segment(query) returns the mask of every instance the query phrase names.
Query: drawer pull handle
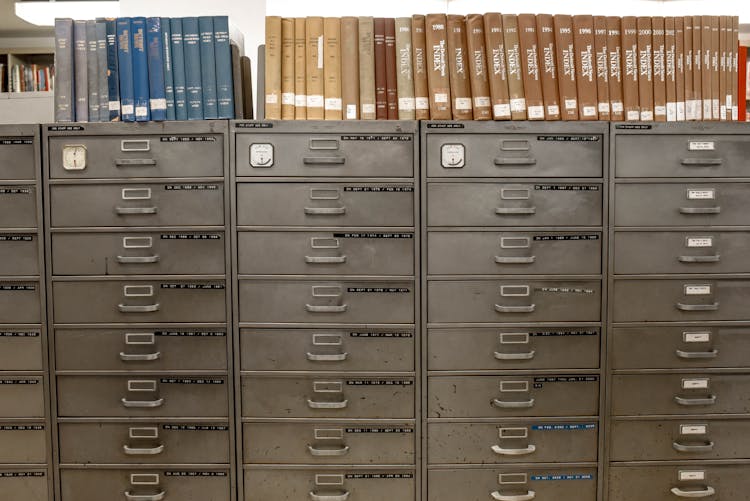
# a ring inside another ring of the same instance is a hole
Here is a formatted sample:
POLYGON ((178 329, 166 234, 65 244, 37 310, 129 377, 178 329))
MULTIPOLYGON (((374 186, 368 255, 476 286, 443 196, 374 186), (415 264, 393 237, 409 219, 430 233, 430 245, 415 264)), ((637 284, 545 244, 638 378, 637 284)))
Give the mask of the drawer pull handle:
POLYGON ((521 257, 513 257, 495 256, 495 262, 498 264, 530 264, 535 262, 535 256, 521 257))
POLYGON ((125 496, 128 501, 161 501, 165 498, 166 492, 162 491, 156 494, 146 495, 140 495, 134 494, 129 491, 125 491, 125 496))
POLYGON ((344 264, 347 260, 347 256, 322 257, 312 256, 305 256, 305 262, 309 264, 344 264))
POLYGON ((711 441, 704 444, 696 445, 687 445, 681 444, 677 442, 673 442, 673 449, 679 452, 692 453, 702 453, 711 452, 714 447, 714 442, 711 441))
POLYGON ((715 263, 720 261, 720 255, 710 255, 708 256, 679 256, 677 261, 684 263, 715 263))
POLYGON ((675 487, 671 489, 672 494, 679 497, 686 498, 700 498, 709 497, 715 495, 715 490, 712 486, 707 486, 701 490, 685 490, 675 487))
POLYGON ((116 207, 116 215, 150 215, 157 214, 158 208, 154 206, 152 207, 116 207))
POLYGON ((306 311, 313 313, 342 313, 348 310, 348 304, 329 306, 314 305, 306 304, 305 307, 306 311))
POLYGON ((163 444, 156 447, 150 448, 133 448, 123 444, 123 450, 126 455, 156 455, 161 454, 164 450, 165 446, 163 444))
POLYGON ((323 402, 315 401, 308 399, 307 401, 309 408, 314 409, 343 409, 347 408, 348 404, 348 400, 345 400, 337 402, 323 402))
POLYGON ((157 163, 155 159, 116 159, 114 164, 118 167, 139 166, 155 166, 157 163))
POLYGON ((319 449, 308 445, 308 449, 309 453, 313 456, 320 457, 343 456, 347 454, 350 450, 349 446, 345 446, 341 448, 331 449, 319 449))
POLYGON ((159 352, 152 353, 146 354, 129 354, 122 352, 120 352, 119 356, 122 361, 153 361, 161 359, 161 353, 159 352))
POLYGON ((346 207, 328 208, 317 208, 305 207, 303 212, 307 215, 344 215, 346 212, 346 207))
POLYGON ((500 360, 530 360, 534 358, 535 354, 535 350, 524 353, 508 353, 494 352, 495 359, 500 360))
POLYGON ((673 397, 675 401, 678 405, 687 406, 701 406, 714 405, 718 398, 714 395, 709 395, 708 397, 702 398, 686 398, 678 396, 673 397))
POLYGON ((495 311, 499 313, 531 313, 535 311, 535 304, 524 306, 508 306, 495 304, 494 307, 495 311))
POLYGON ((303 164, 308 165, 341 165, 345 164, 346 157, 339 157, 335 156, 329 157, 317 157, 303 157, 303 164))
POLYGON ((147 313, 156 312, 160 310, 160 303, 148 305, 132 305, 118 304, 118 310, 122 313, 147 313))
POLYGON ((533 407, 536 399, 532 398, 526 401, 503 401, 496 398, 492 402, 493 406, 498 408, 505 409, 514 409, 529 408, 533 407))
POLYGON ((712 359, 718 357, 718 350, 715 349, 710 351, 697 352, 693 352, 685 351, 677 349, 676 354, 679 358, 686 359, 712 359))
POLYGON ((143 401, 139 401, 129 400, 125 398, 122 398, 121 401, 124 407, 129 408, 154 408, 161 407, 164 403, 164 398, 160 398, 156 400, 143 401))
POLYGON ((494 165, 498 166, 515 165, 536 165, 536 158, 517 158, 499 157, 494 159, 494 165))
POLYGON ((116 258, 118 263, 123 264, 150 264, 159 262, 160 258, 160 255, 144 256, 122 256, 118 255, 116 258))
POLYGON ((691 215, 720 214, 721 212, 721 206, 716 206, 714 207, 680 207, 679 212, 686 215, 691 215))
POLYGON ((306 356, 309 361, 331 362, 338 361, 343 361, 347 359, 349 353, 331 354, 315 354, 307 352, 306 356))
POLYGON ((340 494, 328 495, 317 494, 310 490, 309 495, 311 501, 346 501, 350 495, 349 491, 346 491, 340 494))
POLYGON ((516 456, 532 454, 536 451, 536 445, 530 445, 524 448, 519 448, 513 449, 503 448, 498 445, 494 445, 490 448, 494 453, 498 455, 511 456, 516 456))
POLYGON ((535 499, 535 491, 529 490, 526 494, 516 495, 504 495, 497 491, 493 491, 491 494, 492 498, 498 501, 530 501, 535 499))
POLYGON ((723 161, 721 158, 683 158, 680 163, 685 166, 715 166, 722 165, 723 161))
POLYGON ((692 311, 717 311, 719 307, 719 302, 715 302, 711 304, 691 304, 677 303, 676 306, 678 310, 691 312, 692 311))
POLYGON ((494 212, 498 215, 532 215, 536 213, 536 207, 520 208, 507 208, 503 207, 501 208, 496 208, 494 212))

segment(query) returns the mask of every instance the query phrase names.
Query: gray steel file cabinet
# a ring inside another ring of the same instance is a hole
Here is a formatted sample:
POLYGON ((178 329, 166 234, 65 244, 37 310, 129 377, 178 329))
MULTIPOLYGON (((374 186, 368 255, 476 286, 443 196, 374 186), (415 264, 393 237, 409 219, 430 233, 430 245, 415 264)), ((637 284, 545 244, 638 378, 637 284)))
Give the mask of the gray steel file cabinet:
POLYGON ((603 389, 600 359, 604 321, 606 236, 604 218, 607 196, 604 182, 608 155, 608 127, 606 123, 573 123, 423 122, 421 131, 423 274, 423 366, 426 374, 423 404, 425 421, 426 499, 433 501, 494 499, 500 501, 595 501, 600 495, 601 438, 603 389))
POLYGON ((234 318, 237 337, 238 459, 243 468, 241 494, 244 501, 284 501, 290 499, 384 501, 409 501, 420 498, 419 326, 419 271, 417 122, 240 122, 232 122, 233 214, 236 231, 233 248, 234 318))
POLYGON ((229 500, 235 497, 233 349, 231 319, 228 168, 229 164, 227 121, 208 121, 191 123, 43 125, 44 158, 48 311, 51 335, 50 357, 53 383, 54 448, 57 468, 56 497, 59 501, 115 500, 134 501, 180 501, 229 500))
POLYGON ((749 234, 750 138, 746 125, 710 123, 672 124, 612 124, 610 234, 613 249, 609 257, 610 322, 609 337, 609 447, 608 500, 648 499, 656 501, 695 498, 710 500, 747 498, 750 445, 747 440, 750 417, 750 364, 747 355, 750 344, 750 319, 747 251, 749 234))
POLYGON ((0 129, 0 500, 47 501, 52 491, 51 445, 47 361, 47 341, 44 286, 43 238, 39 128, 32 125, 2 125, 0 129))

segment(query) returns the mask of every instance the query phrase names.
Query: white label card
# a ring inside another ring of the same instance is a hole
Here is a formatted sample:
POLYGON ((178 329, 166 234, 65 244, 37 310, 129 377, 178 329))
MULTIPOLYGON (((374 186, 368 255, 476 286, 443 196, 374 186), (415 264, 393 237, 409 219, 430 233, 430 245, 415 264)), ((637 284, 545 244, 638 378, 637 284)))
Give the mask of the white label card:
POLYGON ((698 379, 682 379, 682 389, 708 389, 709 385, 709 378, 702 378, 698 379))
POLYGON ((688 192, 688 200, 715 200, 715 189, 709 189, 701 190, 690 189, 688 192))
POLYGON ((678 475, 680 481, 689 481, 693 480, 696 481, 701 480, 699 481, 705 480, 705 471, 680 471, 678 475))
POLYGON ((683 338, 684 342, 689 343, 706 343, 710 342, 711 338, 711 332, 683 332, 683 338))
POLYGON ((702 248, 713 247, 713 237, 687 237, 687 248, 702 248))
POLYGON ((680 425, 680 435, 707 435, 707 425, 680 425))
POLYGON ((691 151, 715 151, 715 143, 712 141, 689 141, 688 150, 691 151))
POLYGON ((684 290, 684 294, 688 296, 695 295, 710 295, 712 292, 712 285, 685 285, 684 290))

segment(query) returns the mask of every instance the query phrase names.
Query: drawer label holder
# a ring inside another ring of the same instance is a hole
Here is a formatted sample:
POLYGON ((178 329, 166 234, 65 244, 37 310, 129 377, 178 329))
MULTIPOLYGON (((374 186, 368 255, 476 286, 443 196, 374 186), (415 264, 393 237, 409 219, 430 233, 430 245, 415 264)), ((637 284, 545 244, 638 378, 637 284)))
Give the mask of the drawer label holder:
POLYGON ((414 474, 410 473, 352 473, 344 475, 346 479, 414 479, 414 474))
POLYGON ((595 430, 597 427, 597 425, 593 423, 586 423, 584 424, 540 424, 531 426, 531 430, 538 431, 563 431, 586 430, 595 430))
POLYGON ((534 475, 530 476, 530 480, 535 481, 559 481, 582 480, 594 480, 595 476, 592 474, 564 474, 560 475, 534 475))

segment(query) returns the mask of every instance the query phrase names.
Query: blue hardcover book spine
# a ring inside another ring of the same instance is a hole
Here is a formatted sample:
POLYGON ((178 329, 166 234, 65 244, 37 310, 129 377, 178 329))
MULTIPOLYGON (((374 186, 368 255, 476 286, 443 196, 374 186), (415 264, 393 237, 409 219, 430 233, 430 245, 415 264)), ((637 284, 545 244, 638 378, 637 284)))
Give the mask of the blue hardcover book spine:
POLYGON ((109 104, 108 102, 109 117, 109 121, 120 121, 120 93, 118 63, 116 24, 116 19, 109 18, 105 20, 107 39, 107 72, 108 92, 109 104))
POLYGON ((107 73, 108 69, 107 60, 107 48, 106 25, 104 20, 100 18, 96 20, 95 25, 97 48, 97 63, 98 67, 97 71, 99 102, 99 122, 109 122, 109 102, 107 73))
POLYGON ((161 25, 161 18, 157 17, 149 17, 147 20, 147 50, 149 85, 149 104, 151 119, 155 121, 162 121, 166 120, 167 107, 165 95, 164 63, 163 60, 163 43, 161 25))
POLYGON ((116 22, 116 28, 118 51, 118 63, 121 109, 121 117, 122 121, 131 122, 135 121, 134 96, 133 63, 131 50, 132 46, 131 18, 118 18, 116 22))
POLYGON ((204 119, 214 119, 218 118, 217 100, 217 82, 215 56, 213 18, 209 16, 204 16, 199 18, 200 43, 201 63, 201 77, 203 93, 203 109, 204 119))
POLYGON ((188 120, 186 94, 186 80, 184 54, 184 47, 182 21, 179 17, 170 19, 171 35, 172 61, 175 108, 175 116, 176 120, 188 120))
POLYGON ((133 71, 135 115, 135 121, 150 121, 148 60, 146 46, 146 35, 147 27, 145 17, 135 17, 131 19, 133 71))
POLYGON ((187 115, 189 120, 201 120, 204 118, 203 107, 203 93, 201 77, 201 62, 200 41, 198 21, 198 17, 187 17, 182 19, 184 47, 184 56, 186 80, 187 115))
POLYGON ((214 43, 216 74, 217 104, 218 114, 219 119, 234 119, 234 100, 233 77, 228 16, 216 16, 213 18, 214 36, 214 43))
POLYGON ((164 83, 166 106, 166 119, 171 121, 175 120, 175 110, 173 76, 171 46, 171 26, 169 18, 161 18, 162 43, 163 53, 162 51, 164 74, 164 83))

